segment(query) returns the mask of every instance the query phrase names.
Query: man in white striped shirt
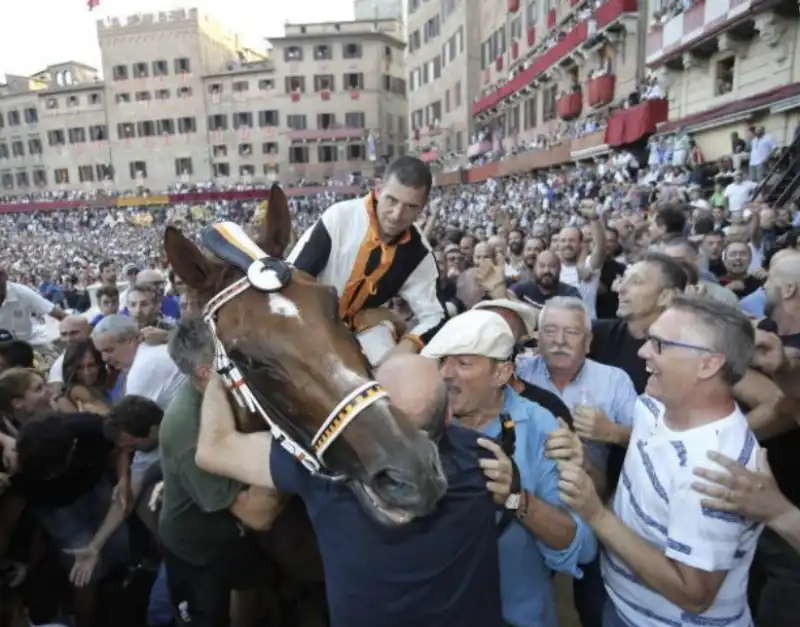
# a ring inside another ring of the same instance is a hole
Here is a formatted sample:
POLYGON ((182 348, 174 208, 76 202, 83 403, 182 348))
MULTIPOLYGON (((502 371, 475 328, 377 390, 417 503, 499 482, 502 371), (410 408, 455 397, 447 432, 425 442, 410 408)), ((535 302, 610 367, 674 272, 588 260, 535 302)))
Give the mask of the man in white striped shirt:
POLYGON ((744 315, 727 305, 713 301, 679 297, 650 328, 649 339, 638 353, 646 361, 650 375, 645 394, 636 403, 630 445, 611 511, 603 506, 584 470, 571 464, 560 468, 562 499, 591 526, 604 547, 603 576, 610 599, 603 618, 603 627, 682 627, 687 626, 750 627, 752 621, 747 601, 748 573, 761 527, 738 516, 702 507, 700 495, 692 489, 694 467, 708 464, 707 451, 717 451, 754 470, 759 448, 745 418, 733 400, 732 387, 745 374, 753 351, 754 331, 744 315))

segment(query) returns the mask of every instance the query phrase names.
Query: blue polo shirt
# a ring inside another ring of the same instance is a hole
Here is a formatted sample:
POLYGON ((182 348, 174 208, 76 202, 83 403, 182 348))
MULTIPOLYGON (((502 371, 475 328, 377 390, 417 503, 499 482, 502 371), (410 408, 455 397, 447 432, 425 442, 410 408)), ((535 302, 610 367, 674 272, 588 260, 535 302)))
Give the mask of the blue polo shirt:
POLYGON ((496 516, 497 509, 485 487, 486 480, 478 464, 479 458, 489 453, 475 444, 479 433, 456 426, 448 426, 439 447, 449 488, 432 515, 397 528, 386 528, 375 522, 364 512, 349 488, 312 477, 305 468, 279 446, 273 446, 270 463, 273 481, 280 492, 298 494, 304 501, 316 533, 324 567, 331 627, 502 627, 496 516))

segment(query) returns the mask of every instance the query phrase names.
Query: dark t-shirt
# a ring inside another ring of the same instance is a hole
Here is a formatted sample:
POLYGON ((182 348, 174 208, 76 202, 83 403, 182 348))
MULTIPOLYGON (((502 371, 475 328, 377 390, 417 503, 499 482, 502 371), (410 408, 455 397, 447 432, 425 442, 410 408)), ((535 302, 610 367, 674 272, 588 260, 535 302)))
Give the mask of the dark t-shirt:
MULTIPOLYGON (((796 506, 800 506, 800 429, 794 429, 782 435, 766 440, 761 443, 767 451, 770 466, 777 483, 782 493, 796 506)), ((784 346, 800 349, 800 334, 781 336, 784 346)))
POLYGON ((606 259, 603 264, 600 275, 600 284, 605 287, 604 293, 598 293, 596 304, 597 317, 603 319, 615 318, 619 302, 618 294, 612 288, 616 279, 624 275, 626 266, 614 259, 606 259))
POLYGON ((543 307, 548 300, 556 296, 572 296, 580 298, 580 292, 575 287, 559 282, 554 293, 548 294, 544 294, 539 287, 534 281, 522 281, 511 286, 512 291, 517 297, 530 303, 543 307))
POLYGON ((721 259, 714 260, 709 260, 708 268, 711 273, 719 279, 727 274, 727 269, 721 259))
MULTIPOLYGON (((758 290, 764 282, 752 276, 748 276, 744 279, 740 281, 744 284, 744 289, 738 290, 732 290, 740 300, 758 290)), ((720 285, 725 286, 733 282, 729 277, 725 276, 720 277, 720 285)))
POLYGON ((496 507, 485 487, 486 481, 477 461, 487 453, 476 444, 479 433, 454 425, 447 427, 439 446, 442 462, 448 481, 448 490, 433 514, 398 528, 386 528, 371 519, 362 509, 352 491, 348 487, 313 478, 301 464, 279 446, 273 446, 270 463, 273 480, 278 491, 298 494, 304 501, 316 533, 324 566, 331 627, 502 627, 503 623, 500 598, 496 507))
POLYGON ((74 413, 63 418, 75 441, 75 448, 66 471, 54 478, 42 481, 30 479, 23 474, 14 475, 13 483, 28 500, 31 504, 47 507, 61 507, 69 505, 94 488, 102 480, 109 467, 109 456, 113 449, 113 443, 104 438, 102 417, 94 414, 84 413, 74 413))
POLYGON ((649 376, 646 370, 645 361, 638 356, 638 352, 644 343, 645 339, 636 339, 628 332, 627 323, 620 319, 597 320, 593 324, 593 337, 589 353, 589 357, 600 363, 620 368, 630 376, 637 394, 643 394, 649 376))

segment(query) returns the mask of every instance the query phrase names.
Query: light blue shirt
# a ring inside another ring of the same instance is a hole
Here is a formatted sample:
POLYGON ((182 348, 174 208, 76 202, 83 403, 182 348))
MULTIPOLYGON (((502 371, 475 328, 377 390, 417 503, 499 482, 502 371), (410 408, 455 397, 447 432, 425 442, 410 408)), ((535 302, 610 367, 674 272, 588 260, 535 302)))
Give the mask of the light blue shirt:
MULTIPOLYGON (((516 369, 517 376, 521 379, 556 394, 571 411, 578 405, 584 402, 603 411, 608 418, 616 423, 632 427, 634 406, 638 396, 629 375, 619 368, 603 364, 590 359, 585 359, 583 366, 573 381, 568 384, 563 390, 559 390, 553 383, 544 359, 540 356, 518 358, 516 369)), ((595 442, 585 442, 585 449, 593 463, 600 468, 605 469, 611 445, 595 442)))
MULTIPOLYGON (((510 523, 499 540, 501 594, 504 620, 516 627, 558 627, 552 571, 563 572, 579 578, 583 575, 577 565, 592 562, 597 552, 597 541, 589 528, 576 514, 569 513, 576 522, 576 533, 570 545, 565 550, 555 550, 546 545, 515 520, 510 523)), ((558 487, 559 476, 556 464, 544 456, 545 444, 548 434, 558 428, 558 423, 552 414, 539 405, 521 397, 510 387, 506 385, 502 412, 507 412, 515 423, 516 438, 515 461, 519 469, 523 490, 556 507, 562 507, 558 487)), ((497 438, 501 431, 500 419, 496 417, 482 428, 481 432, 491 438, 497 438)))
POLYGON ((753 316, 759 319, 765 317, 766 295, 764 288, 762 287, 740 300, 740 307, 744 312, 753 316))

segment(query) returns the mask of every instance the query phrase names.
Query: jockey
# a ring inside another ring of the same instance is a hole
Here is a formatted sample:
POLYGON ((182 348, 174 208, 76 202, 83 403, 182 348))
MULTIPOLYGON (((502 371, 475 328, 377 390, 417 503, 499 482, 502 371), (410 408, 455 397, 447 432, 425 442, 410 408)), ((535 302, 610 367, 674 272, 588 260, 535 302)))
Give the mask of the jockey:
POLYGON ((357 334, 369 326, 363 322, 367 310, 385 305, 394 297, 401 297, 413 312, 416 324, 400 341, 393 351, 397 353, 418 353, 446 320, 446 312, 437 297, 437 266, 429 244, 415 223, 426 205, 432 184, 432 176, 427 165, 415 157, 401 156, 387 167, 379 192, 370 192, 366 197, 343 201, 330 206, 315 224, 301 237, 288 259, 295 266, 336 289, 339 299, 339 316, 357 334))

